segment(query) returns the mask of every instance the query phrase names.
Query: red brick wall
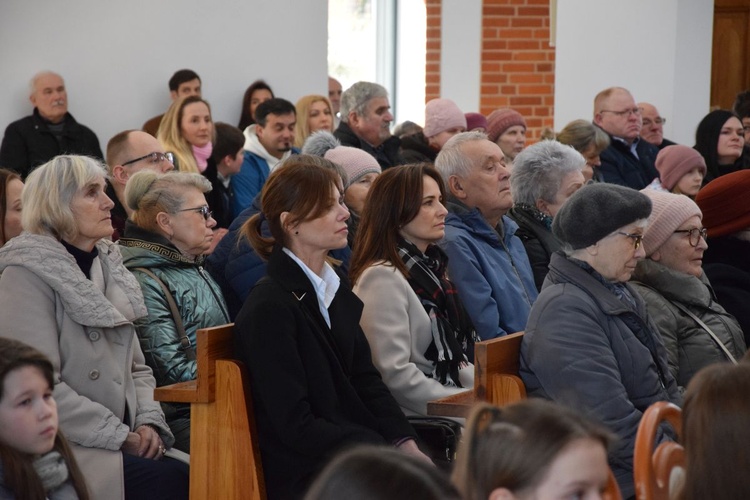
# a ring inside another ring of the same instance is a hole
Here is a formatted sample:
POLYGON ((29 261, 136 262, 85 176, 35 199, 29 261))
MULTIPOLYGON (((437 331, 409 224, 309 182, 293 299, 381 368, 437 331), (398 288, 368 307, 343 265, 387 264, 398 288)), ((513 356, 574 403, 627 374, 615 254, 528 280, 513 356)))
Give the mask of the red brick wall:
MULTIPOLYGON (((549 0, 483 0, 480 111, 487 116, 497 108, 510 107, 521 113, 526 119, 528 126, 528 136, 532 142, 538 140, 544 127, 553 127, 555 49, 549 45, 550 16, 549 11, 549 0)), ((427 13, 426 101, 440 96, 440 82, 441 0, 425 0, 427 13)))

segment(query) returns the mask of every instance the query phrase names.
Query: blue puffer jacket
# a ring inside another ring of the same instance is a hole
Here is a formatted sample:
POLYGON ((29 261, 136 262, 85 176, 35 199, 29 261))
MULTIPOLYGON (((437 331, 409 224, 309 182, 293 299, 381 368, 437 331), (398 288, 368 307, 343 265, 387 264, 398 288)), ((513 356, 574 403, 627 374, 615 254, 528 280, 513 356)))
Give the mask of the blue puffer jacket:
MULTIPOLYGON (((654 324, 647 313, 645 303, 631 287, 627 287, 636 302, 634 309, 618 297, 590 272, 560 253, 554 253, 551 258, 550 269, 539 297, 532 308, 521 349, 520 373, 529 395, 549 399, 576 409, 604 425, 619 437, 610 450, 609 461, 624 498, 634 496, 633 471, 633 456, 636 433, 643 412, 656 401, 670 401, 680 406, 681 399, 676 382, 670 372, 665 348, 654 324)), ((658 441, 666 438, 661 432, 658 441)))
POLYGON ((152 368, 158 386, 193 380, 196 376, 196 360, 189 360, 180 342, 173 316, 161 286, 143 272, 134 269, 140 267, 146 268, 156 275, 169 289, 180 313, 186 333, 192 345, 195 346, 197 329, 230 323, 230 319, 220 288, 202 266, 200 261, 191 261, 181 255, 165 238, 137 227, 128 220, 124 237, 119 240, 125 266, 135 275, 141 287, 149 315, 136 322, 137 333, 148 365, 152 368))
MULTIPOLYGON (((260 211, 260 194, 258 194, 250 206, 239 214, 229 227, 229 233, 224 236, 206 262, 206 268, 222 290, 228 306, 231 319, 235 318, 253 287, 266 273, 267 263, 256 254, 247 240, 241 233, 241 228, 248 219, 260 211)), ((348 247, 330 252, 331 257, 342 262, 341 269, 343 273, 348 273, 348 266, 352 251, 348 247)), ((262 224, 262 235, 271 236, 266 220, 262 224)))
POLYGON ((465 206, 455 203, 448 203, 450 212, 446 218, 445 237, 439 244, 449 257, 448 274, 455 285, 479 336, 485 340, 524 330, 531 307, 538 294, 534 281, 532 270, 523 244, 515 235, 518 225, 506 215, 502 219, 504 233, 502 241, 497 231, 490 226, 477 209, 468 210, 465 206))

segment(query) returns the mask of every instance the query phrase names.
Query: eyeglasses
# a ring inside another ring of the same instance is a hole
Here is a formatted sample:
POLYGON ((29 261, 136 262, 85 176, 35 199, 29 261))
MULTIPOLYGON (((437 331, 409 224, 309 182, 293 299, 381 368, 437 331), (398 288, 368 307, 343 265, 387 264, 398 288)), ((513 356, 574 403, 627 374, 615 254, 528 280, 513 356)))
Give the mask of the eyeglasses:
POLYGON ((605 110, 601 110, 600 113, 611 113, 621 118, 627 116, 631 114, 635 116, 640 116, 644 108, 632 108, 625 110, 621 111, 605 110))
POLYGON ((142 160, 149 159, 150 162, 154 164, 158 164, 166 160, 173 164, 174 157, 173 153, 169 152, 165 153, 153 152, 141 157, 122 163, 121 165, 125 166, 142 160))
POLYGON ((687 230, 677 230, 673 233, 688 233, 689 237, 689 242, 692 247, 697 247, 700 242, 700 238, 707 239, 707 228, 694 228, 687 230))
POLYGON ((625 236, 633 240, 634 248, 636 250, 641 246, 643 238, 643 234, 634 234, 618 231, 614 234, 617 234, 625 236))
POLYGON ((201 214, 206 221, 207 221, 211 218, 213 214, 208 205, 203 205, 203 206, 178 210, 176 212, 195 211, 201 214))
POLYGON ((662 125, 667 122, 666 118, 658 117, 653 120, 646 118, 645 117, 642 121, 643 127, 650 126, 653 124, 658 125, 662 125))

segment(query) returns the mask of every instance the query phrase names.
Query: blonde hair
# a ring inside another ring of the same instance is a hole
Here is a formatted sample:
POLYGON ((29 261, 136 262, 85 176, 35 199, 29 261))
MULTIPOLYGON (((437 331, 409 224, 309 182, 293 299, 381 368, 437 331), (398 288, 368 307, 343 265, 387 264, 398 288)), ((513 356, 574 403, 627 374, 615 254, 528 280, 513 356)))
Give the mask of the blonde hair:
POLYGON ((107 172, 103 164, 90 157, 74 155, 60 155, 33 170, 27 178, 22 195, 22 225, 26 231, 35 234, 47 235, 70 241, 78 237, 78 225, 70 206, 76 193, 87 185, 101 178, 106 180, 107 172))
POLYGON ((295 147, 301 148, 306 140, 311 134, 308 122, 309 111, 312 105, 317 102, 325 102, 331 112, 331 130, 328 131, 333 133, 333 108, 329 99, 322 95, 306 95, 299 99, 295 106, 297 118, 295 128, 295 147))
MULTIPOLYGON (((175 166, 180 172, 199 173, 197 163, 192 151, 192 147, 182 135, 181 128, 182 119, 185 107, 190 104, 201 102, 208 106, 209 114, 211 114, 210 104, 199 96, 189 96, 174 101, 165 114, 162 120, 157 133, 157 138, 165 150, 173 153, 175 157, 175 166)), ((212 136, 212 143, 216 139, 212 136)))
POLYGON ((159 212, 174 213, 181 209, 184 199, 185 189, 195 188, 205 193, 212 189, 211 182, 199 173, 171 172, 164 174, 159 174, 149 170, 144 170, 136 173, 128 181, 124 192, 126 204, 134 211, 131 219, 137 226, 152 232, 161 233, 155 218, 159 212))

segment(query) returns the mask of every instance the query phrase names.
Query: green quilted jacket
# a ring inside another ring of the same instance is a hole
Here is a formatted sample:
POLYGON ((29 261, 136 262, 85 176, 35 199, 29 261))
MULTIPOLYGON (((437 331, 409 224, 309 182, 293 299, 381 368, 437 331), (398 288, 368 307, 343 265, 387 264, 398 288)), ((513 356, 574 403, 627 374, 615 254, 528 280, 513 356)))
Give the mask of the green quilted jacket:
POLYGON ((128 220, 124 237, 119 240, 125 266, 134 274, 142 290, 148 314, 135 323, 140 343, 148 365, 153 369, 158 386, 196 379, 196 361, 190 359, 181 345, 173 316, 161 286, 149 276, 136 268, 146 268, 156 275, 169 289, 181 314, 184 327, 192 346, 195 347, 197 329, 225 324, 230 322, 226 305, 220 288, 202 266, 202 259, 191 261, 183 256, 164 238, 136 227, 128 220))

